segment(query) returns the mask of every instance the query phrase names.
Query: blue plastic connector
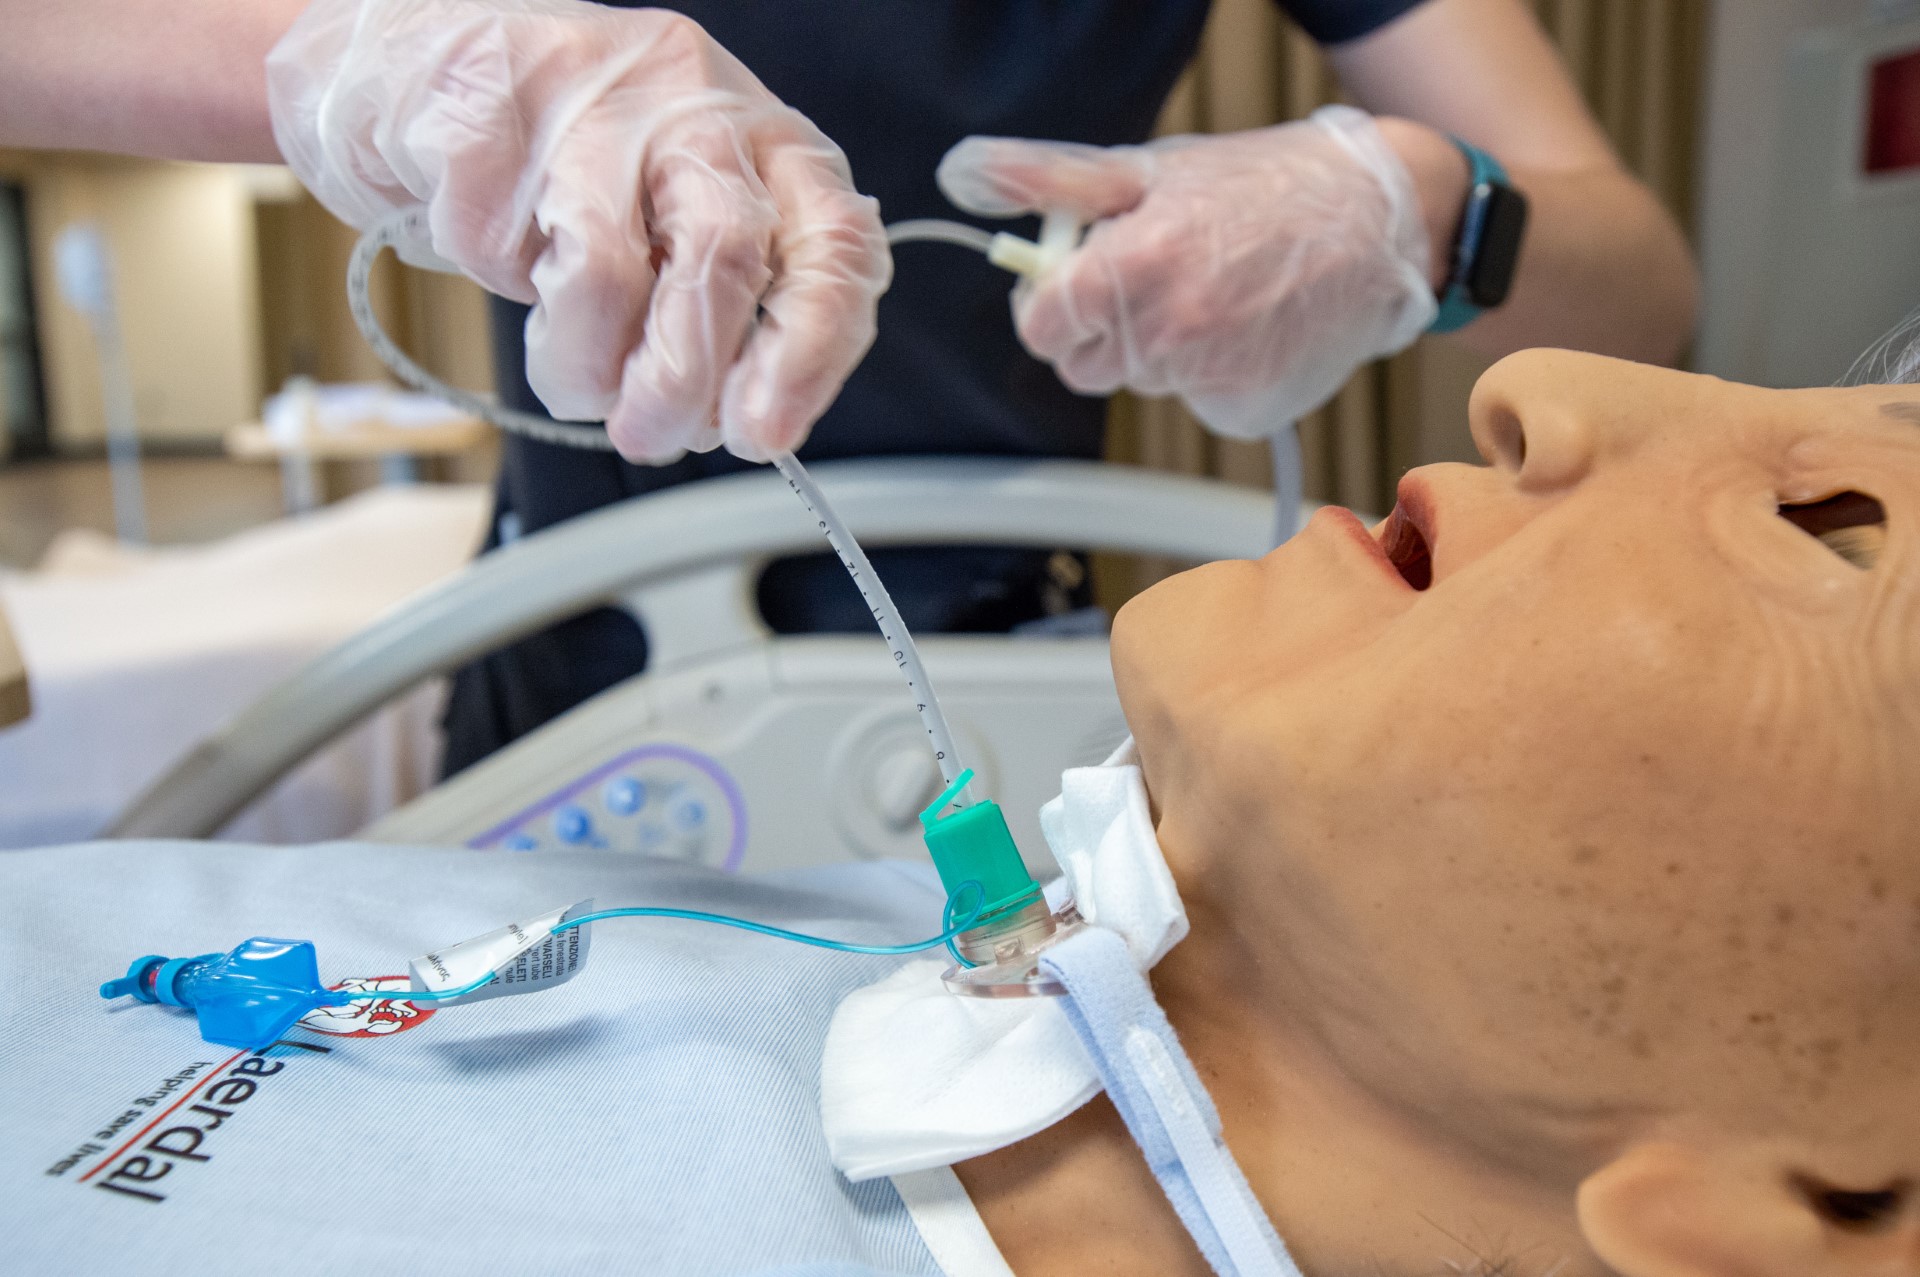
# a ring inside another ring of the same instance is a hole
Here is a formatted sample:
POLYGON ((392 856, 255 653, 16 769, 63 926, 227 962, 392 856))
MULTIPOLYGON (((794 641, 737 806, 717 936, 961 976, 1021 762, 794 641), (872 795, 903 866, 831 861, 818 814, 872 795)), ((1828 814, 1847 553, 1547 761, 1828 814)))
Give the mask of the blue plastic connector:
POLYGON ((104 999, 130 995, 146 1003, 161 1003, 195 1011, 202 1038, 210 1043, 252 1050, 270 1046, 292 1025, 318 1007, 337 1004, 342 996, 319 983, 316 953, 312 942, 254 937, 226 954, 210 953, 191 958, 170 959, 152 954, 133 961, 124 977, 101 984, 99 992, 104 999))
POLYGON ((153 989, 158 968, 166 963, 167 959, 161 955, 148 955, 134 961, 123 978, 103 983, 100 987, 100 996, 109 999, 124 996, 132 996, 141 1001, 152 1003, 158 1001, 153 989))

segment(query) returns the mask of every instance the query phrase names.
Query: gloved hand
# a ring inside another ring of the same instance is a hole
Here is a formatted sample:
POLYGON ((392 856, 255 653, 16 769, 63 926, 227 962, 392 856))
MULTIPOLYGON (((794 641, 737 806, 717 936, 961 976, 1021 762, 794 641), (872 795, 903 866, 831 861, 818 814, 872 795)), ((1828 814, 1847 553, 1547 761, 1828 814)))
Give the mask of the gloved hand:
POLYGON ((557 418, 605 421, 615 445, 631 460, 663 461, 722 443, 749 460, 798 445, 872 342, 876 301, 892 269, 875 201, 855 193, 843 152, 686 17, 662 10, 620 10, 574 0, 315 0, 270 54, 266 68, 275 135, 287 163, 333 213, 363 230, 396 209, 426 204, 432 251, 499 295, 535 305, 526 330, 528 383, 557 418))
POLYGON ((1085 393, 1107 393, 1124 386, 1146 394, 1178 394, 1211 429, 1243 438, 1264 437, 1324 403, 1362 362, 1405 348, 1432 322, 1438 308, 1428 279, 1429 241, 1412 178, 1369 116, 1350 107, 1326 107, 1302 122, 1231 135, 1177 137, 1109 150, 1077 144, 971 137, 951 148, 937 169, 940 188, 955 205, 985 217, 1060 210, 1096 222, 1078 249, 1014 291, 1015 317, 1021 339, 1035 355, 1052 363, 1068 386, 1085 393))

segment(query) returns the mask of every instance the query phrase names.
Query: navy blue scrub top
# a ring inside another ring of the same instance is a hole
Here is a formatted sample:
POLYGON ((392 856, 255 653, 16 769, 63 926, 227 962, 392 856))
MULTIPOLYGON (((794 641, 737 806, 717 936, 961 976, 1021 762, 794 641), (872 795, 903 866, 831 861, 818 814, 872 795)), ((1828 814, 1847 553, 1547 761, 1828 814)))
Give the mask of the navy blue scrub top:
MULTIPOLYGON (((1111 144, 1142 142, 1198 42, 1209 0, 772 0, 692 0, 677 5, 846 151, 857 188, 878 198, 883 220, 956 216, 933 182, 936 165, 949 147, 971 133, 1111 144)), ((892 286, 880 302, 875 344, 799 453, 806 460, 905 454, 1099 457, 1106 401, 1073 393, 1018 344, 1010 317, 1011 277, 970 250, 917 243, 898 249, 892 286)), ((644 666, 645 640, 629 617, 604 609, 537 636, 461 672, 449 713, 449 773, 644 666)), ((910 626, 932 630, 1000 629, 1050 610, 1047 552, 957 550, 877 552, 876 567, 897 592, 910 626)), ((605 454, 506 437, 497 501, 506 524, 525 534, 610 503, 675 484, 747 468, 724 450, 690 457, 667 467, 637 467, 605 454)), ((777 563, 761 584, 761 605, 776 630, 859 630, 872 622, 830 555, 777 563)), ((1318 41, 1332 44, 1368 34, 1421 0, 1281 0, 1281 6, 1318 41)), ((502 400, 525 411, 544 411, 525 383, 522 332, 528 308, 494 298, 491 317, 496 375, 502 400)), ((1031 235, 1033 221, 995 225, 1031 235)))

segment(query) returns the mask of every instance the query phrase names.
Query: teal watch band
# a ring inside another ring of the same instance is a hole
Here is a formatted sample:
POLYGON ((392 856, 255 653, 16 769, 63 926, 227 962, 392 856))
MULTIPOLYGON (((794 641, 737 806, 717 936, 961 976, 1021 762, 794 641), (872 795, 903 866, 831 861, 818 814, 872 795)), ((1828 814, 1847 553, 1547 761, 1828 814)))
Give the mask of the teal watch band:
POLYGON ((1506 171, 1490 154, 1450 134, 1450 139, 1470 164, 1469 188, 1455 245, 1449 276, 1440 293, 1438 312, 1428 331, 1436 333, 1453 332, 1478 318, 1487 308, 1474 300, 1468 288, 1484 241, 1490 204, 1489 195, 1496 183, 1503 187, 1507 185, 1506 171))

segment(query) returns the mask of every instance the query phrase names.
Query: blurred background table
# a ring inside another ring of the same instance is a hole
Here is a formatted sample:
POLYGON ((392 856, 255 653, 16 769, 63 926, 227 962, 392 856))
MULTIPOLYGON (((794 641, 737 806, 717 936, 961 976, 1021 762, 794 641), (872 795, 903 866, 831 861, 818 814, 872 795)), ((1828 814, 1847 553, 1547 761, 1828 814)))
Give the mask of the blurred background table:
POLYGON ((377 464, 381 483, 412 483, 431 476, 425 471, 492 448, 495 428, 478 418, 464 417, 443 422, 397 425, 370 419, 349 426, 310 430, 290 439, 273 433, 262 422, 246 422, 230 428, 224 437, 225 452, 236 460, 274 460, 280 465, 287 513, 309 512, 328 499, 327 467, 377 464))

